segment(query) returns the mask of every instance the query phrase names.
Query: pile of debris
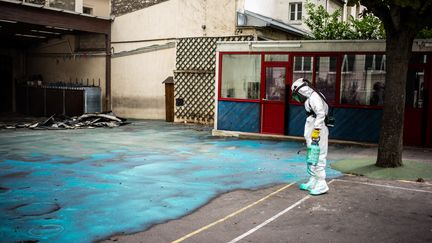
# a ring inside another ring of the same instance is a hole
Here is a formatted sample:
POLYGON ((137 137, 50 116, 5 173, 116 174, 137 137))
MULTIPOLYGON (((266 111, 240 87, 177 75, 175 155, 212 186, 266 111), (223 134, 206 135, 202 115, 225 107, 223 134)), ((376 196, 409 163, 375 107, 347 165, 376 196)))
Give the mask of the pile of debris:
POLYGON ((128 124, 131 124, 126 119, 118 117, 112 112, 108 112, 106 113, 87 113, 80 116, 74 117, 68 117, 60 115, 54 115, 43 121, 30 123, 3 124, 0 123, 0 129, 28 128, 31 129, 73 129, 84 128, 107 127, 116 127, 128 124))

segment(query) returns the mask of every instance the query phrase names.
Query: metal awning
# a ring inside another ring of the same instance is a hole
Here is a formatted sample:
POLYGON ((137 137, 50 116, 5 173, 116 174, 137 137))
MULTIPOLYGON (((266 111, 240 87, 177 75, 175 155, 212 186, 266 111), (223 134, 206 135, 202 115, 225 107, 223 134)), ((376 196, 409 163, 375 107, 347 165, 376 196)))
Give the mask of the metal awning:
POLYGON ((245 10, 244 13, 237 12, 237 25, 240 27, 268 27, 276 29, 301 37, 309 35, 310 33, 306 31, 284 23, 280 21, 261 15, 256 13, 245 10))

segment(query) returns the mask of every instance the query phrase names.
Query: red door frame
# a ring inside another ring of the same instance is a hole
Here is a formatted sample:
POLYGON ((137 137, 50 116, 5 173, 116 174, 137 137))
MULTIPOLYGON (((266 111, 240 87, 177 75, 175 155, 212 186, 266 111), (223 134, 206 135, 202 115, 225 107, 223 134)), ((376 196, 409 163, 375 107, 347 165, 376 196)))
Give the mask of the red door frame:
MULTIPOLYGON (((408 105, 405 104, 404 119, 404 127, 403 144, 407 146, 423 146, 425 143, 425 133, 422 129, 426 129, 426 115, 427 107, 425 103, 421 108, 416 107, 412 107, 412 104, 408 105)), ((424 82, 426 82, 428 78, 425 72, 425 66, 422 64, 418 65, 409 65, 408 72, 424 72, 424 82)), ((414 82, 414 80, 408 78, 408 73, 407 74, 407 78, 406 82, 414 82)), ((409 92, 408 90, 405 92, 409 92)))
POLYGON ((432 147, 432 53, 427 53, 427 61, 425 67, 425 78, 424 83, 425 81, 425 87, 424 87, 428 92, 425 94, 427 99, 427 103, 425 102, 427 106, 425 110, 426 113, 427 111, 426 125, 427 123, 426 130, 426 137, 425 146, 428 147, 432 147))
MULTIPOLYGON (((423 64, 410 64, 408 69, 420 70, 424 70, 424 87, 425 93, 424 95, 427 100, 424 103, 422 114, 421 118, 422 126, 427 131, 421 131, 422 134, 424 134, 424 142, 422 138, 423 137, 417 138, 421 140, 419 146, 431 147, 432 145, 432 98, 432 55, 429 53, 427 56, 427 61, 423 64)), ((404 120, 409 119, 409 115, 407 112, 407 108, 405 108, 405 116, 404 120)), ((406 127, 404 127, 404 132, 405 134, 406 127)), ((405 136, 404 138, 404 144, 405 142, 405 136)), ((410 109, 415 109, 414 107, 410 109)))
POLYGON ((286 97, 290 95, 290 92, 286 92, 288 89, 286 88, 289 84, 289 78, 291 74, 291 56, 287 53, 263 53, 262 57, 261 74, 261 81, 260 104, 261 112, 260 110, 261 115, 260 124, 260 133, 264 133, 275 134, 274 132, 270 132, 264 131, 264 119, 270 119, 264 116, 265 111, 265 104, 282 104, 280 116, 277 117, 277 119, 282 119, 282 128, 281 126, 282 131, 276 134, 282 135, 285 134, 285 122, 286 101, 287 101, 286 97), (272 67, 280 67, 285 68, 285 91, 285 97, 283 101, 276 101, 266 100, 266 92, 267 94, 266 85, 266 69, 272 67), (265 62, 265 54, 280 54, 285 55, 283 54, 289 55, 288 61, 284 62, 265 62))

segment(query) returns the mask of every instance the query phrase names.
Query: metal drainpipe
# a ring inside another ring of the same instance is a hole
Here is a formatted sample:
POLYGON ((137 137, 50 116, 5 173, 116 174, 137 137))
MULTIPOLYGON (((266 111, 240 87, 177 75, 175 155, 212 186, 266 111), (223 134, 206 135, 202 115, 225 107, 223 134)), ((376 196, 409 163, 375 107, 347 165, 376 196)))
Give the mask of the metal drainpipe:
POLYGON ((106 72, 105 77, 106 75, 105 95, 105 110, 107 111, 111 111, 112 107, 111 106, 111 37, 110 33, 105 35, 106 43, 106 72))

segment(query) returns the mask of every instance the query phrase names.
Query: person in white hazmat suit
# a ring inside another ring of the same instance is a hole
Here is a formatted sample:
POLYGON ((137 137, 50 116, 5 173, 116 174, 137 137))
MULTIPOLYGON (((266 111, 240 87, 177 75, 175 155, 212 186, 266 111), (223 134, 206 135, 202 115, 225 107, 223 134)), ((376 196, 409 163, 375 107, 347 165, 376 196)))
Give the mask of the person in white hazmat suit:
POLYGON ((309 191, 310 195, 320 195, 326 193, 329 189, 325 180, 326 176, 325 168, 326 166, 326 160, 328 148, 328 137, 329 131, 325 123, 325 119, 329 108, 324 96, 313 88, 311 86, 310 82, 305 79, 300 78, 293 83, 291 88, 293 99, 303 103, 308 116, 305 123, 304 132, 304 137, 309 148, 313 140, 318 140, 320 151, 318 163, 315 166, 311 164, 307 163, 307 171, 310 177, 307 183, 300 184, 300 189, 309 191))

